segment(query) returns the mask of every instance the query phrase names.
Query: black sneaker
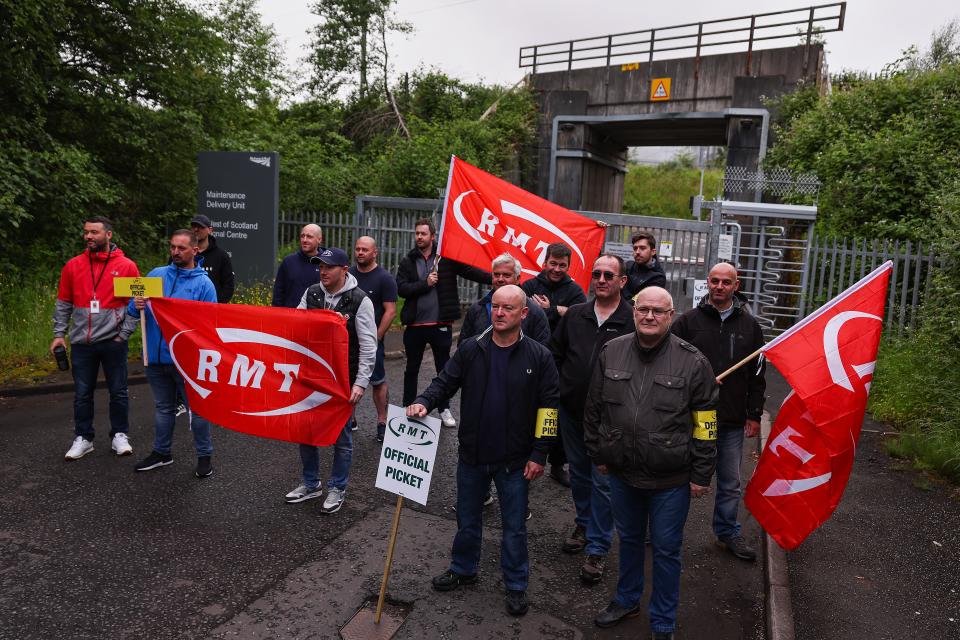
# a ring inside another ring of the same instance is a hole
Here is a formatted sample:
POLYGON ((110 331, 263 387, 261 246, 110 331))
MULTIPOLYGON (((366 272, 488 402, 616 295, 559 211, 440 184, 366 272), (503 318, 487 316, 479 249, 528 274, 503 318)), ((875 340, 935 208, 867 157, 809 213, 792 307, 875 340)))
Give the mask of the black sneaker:
POLYGON ((748 546, 743 536, 738 534, 734 536, 718 538, 718 544, 726 548, 731 554, 740 559, 747 561, 755 561, 757 557, 756 551, 752 548, 748 546))
POLYGON ((168 454, 161 454, 153 451, 143 460, 134 466, 134 470, 138 472, 143 471, 147 471, 171 464, 173 461, 172 455, 168 454))
POLYGON ((195 473, 197 478, 205 478, 211 476, 213 473, 213 469, 211 463, 211 456, 199 456, 195 473))
POLYGON ((568 538, 564 542, 561 548, 562 552, 570 554, 576 554, 582 552, 587 543, 586 536, 586 528, 580 525, 575 525, 575 528, 568 538))
POLYGON ((528 610, 528 603, 525 591, 513 590, 507 590, 505 599, 507 612, 513 616, 522 616, 526 614, 528 610))
POLYGON ((377 424, 377 431, 376 438, 379 443, 384 441, 386 425, 382 422, 377 424))
POLYGON ((448 570, 432 579, 432 585, 434 589, 441 592, 454 590, 463 585, 471 585, 477 582, 477 575, 462 575, 452 571, 448 570))
POLYGON ((638 604, 632 608, 624 608, 614 601, 611 601, 606 608, 597 615, 594 620, 595 624, 599 627, 604 628, 615 626, 627 618, 636 616, 640 614, 640 605, 638 604))

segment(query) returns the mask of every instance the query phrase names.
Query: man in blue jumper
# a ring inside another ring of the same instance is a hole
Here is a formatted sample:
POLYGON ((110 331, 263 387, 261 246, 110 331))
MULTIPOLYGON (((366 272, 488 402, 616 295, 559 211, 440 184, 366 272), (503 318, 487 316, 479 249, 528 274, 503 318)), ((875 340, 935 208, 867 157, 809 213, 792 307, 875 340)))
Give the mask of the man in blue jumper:
MULTIPOLYGON (((135 471, 147 471, 171 464, 173 460, 171 452, 178 394, 185 399, 184 381, 173 363, 167 342, 163 338, 157 322, 144 298, 134 297, 128 305, 128 315, 139 316, 140 309, 146 309, 146 342, 148 361, 145 373, 155 399, 155 437, 153 449, 147 457, 135 466, 135 471)), ((212 281, 197 263, 198 239, 191 230, 181 229, 173 233, 169 244, 170 263, 149 272, 146 277, 162 277, 164 297, 217 303, 216 291, 212 281)), ((209 477, 214 472, 211 465, 212 445, 209 421, 190 411, 190 424, 198 459, 195 475, 199 478, 209 477)))
POLYGON ((277 307, 296 308, 307 288, 319 281, 319 268, 318 263, 311 260, 323 250, 322 245, 323 240, 321 228, 315 224, 307 224, 302 229, 300 235, 300 248, 297 252, 287 255, 281 263, 276 274, 271 305, 277 307))

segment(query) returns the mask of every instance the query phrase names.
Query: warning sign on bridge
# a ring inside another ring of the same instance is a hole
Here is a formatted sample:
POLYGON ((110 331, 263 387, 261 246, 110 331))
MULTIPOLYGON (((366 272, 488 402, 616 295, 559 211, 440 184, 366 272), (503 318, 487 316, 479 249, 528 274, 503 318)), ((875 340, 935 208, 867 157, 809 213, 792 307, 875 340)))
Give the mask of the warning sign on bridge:
POLYGON ((670 99, 671 78, 667 77, 665 78, 653 78, 651 84, 651 88, 650 101, 665 101, 670 99))

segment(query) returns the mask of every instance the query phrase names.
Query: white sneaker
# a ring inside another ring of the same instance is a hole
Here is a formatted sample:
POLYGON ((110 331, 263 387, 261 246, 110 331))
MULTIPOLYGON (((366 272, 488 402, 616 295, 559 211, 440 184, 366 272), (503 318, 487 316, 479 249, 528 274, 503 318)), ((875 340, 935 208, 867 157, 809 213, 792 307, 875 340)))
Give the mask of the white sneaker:
POLYGON ((292 504, 301 502, 322 496, 322 484, 314 488, 308 488, 306 485, 302 484, 285 495, 285 502, 292 504))
POLYGON ((113 436, 111 448, 118 456, 123 456, 132 454, 133 450, 129 442, 127 434, 118 432, 113 436))
POLYGON ((178 417, 186 413, 187 409, 184 403, 179 403, 176 409, 175 413, 175 417, 178 417))
POLYGON ((76 460, 81 458, 94 450, 94 443, 85 439, 81 436, 77 436, 74 440, 69 450, 65 455, 65 460, 76 460))
POLYGON ((457 426, 457 422, 453 415, 449 409, 446 409, 439 413, 443 426, 452 428, 457 426))
POLYGON ((345 495, 345 491, 337 488, 330 488, 327 496, 323 504, 322 509, 322 513, 333 514, 341 508, 345 495))

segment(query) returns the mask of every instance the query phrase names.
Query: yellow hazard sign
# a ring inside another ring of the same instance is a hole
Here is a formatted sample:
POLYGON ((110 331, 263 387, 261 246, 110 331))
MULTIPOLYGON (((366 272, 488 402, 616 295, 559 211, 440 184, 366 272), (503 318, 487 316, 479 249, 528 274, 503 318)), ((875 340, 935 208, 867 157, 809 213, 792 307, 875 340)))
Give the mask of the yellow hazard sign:
POLYGON ((671 83, 671 78, 667 77, 665 78, 653 78, 651 84, 650 101, 665 101, 670 99, 671 83))

